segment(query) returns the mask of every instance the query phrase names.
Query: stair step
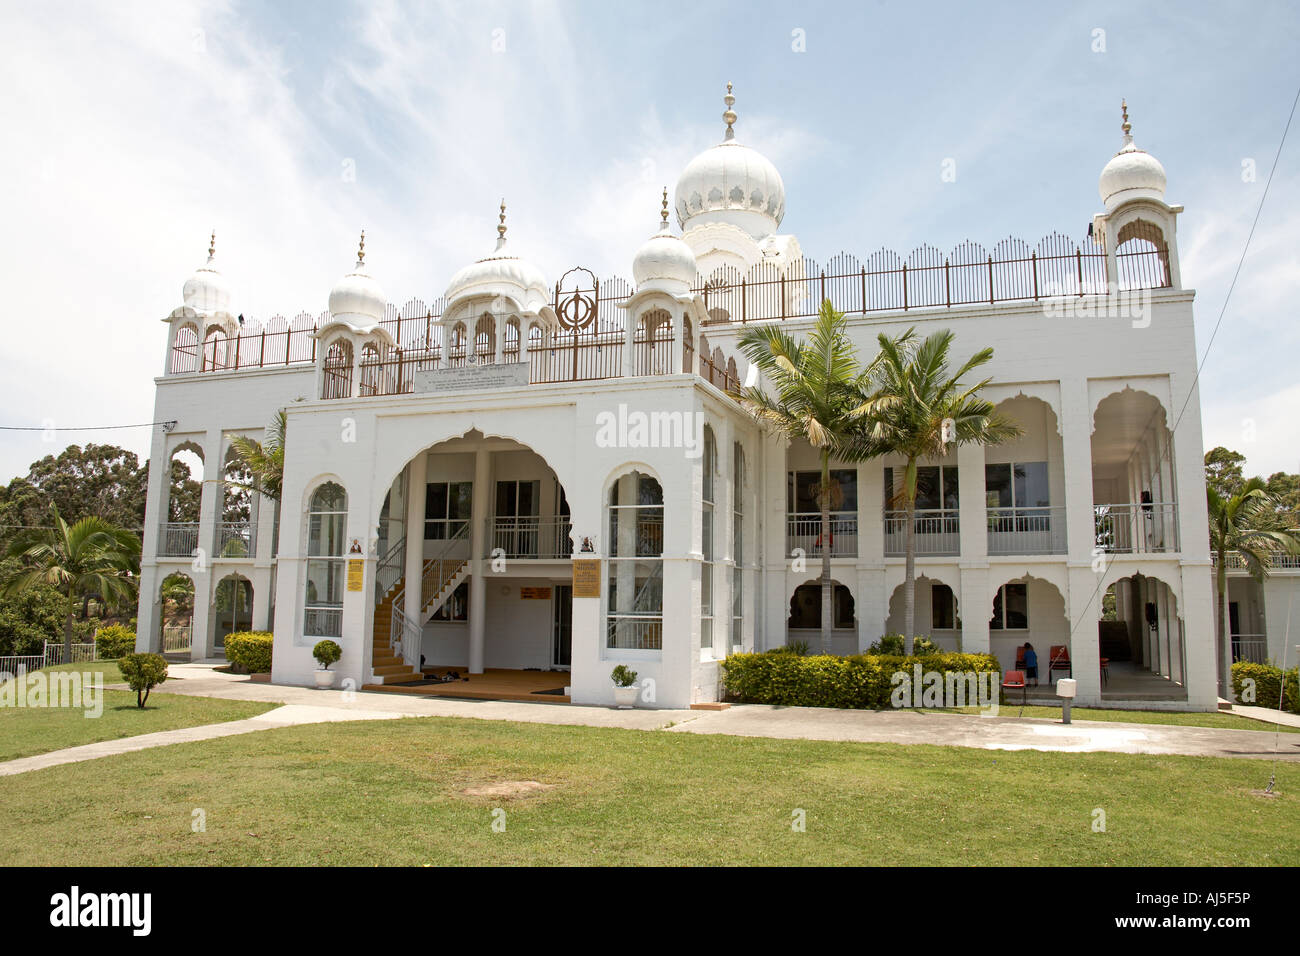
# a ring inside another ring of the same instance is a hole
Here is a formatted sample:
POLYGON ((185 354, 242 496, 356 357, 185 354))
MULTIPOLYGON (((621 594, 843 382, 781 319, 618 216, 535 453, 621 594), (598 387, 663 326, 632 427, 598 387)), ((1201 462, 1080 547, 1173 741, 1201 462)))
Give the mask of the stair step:
POLYGON ((424 679, 423 675, 410 670, 409 672, 400 674, 388 674, 381 677, 381 684, 393 684, 410 683, 424 679))
POLYGON ((401 663, 397 664, 391 664, 373 667, 374 674, 393 675, 404 672, 413 673, 414 669, 408 664, 401 663))
POLYGON ((372 662, 372 666, 376 672, 379 672, 380 668, 390 666, 406 666, 404 659, 394 656, 387 656, 383 657, 375 656, 372 662))

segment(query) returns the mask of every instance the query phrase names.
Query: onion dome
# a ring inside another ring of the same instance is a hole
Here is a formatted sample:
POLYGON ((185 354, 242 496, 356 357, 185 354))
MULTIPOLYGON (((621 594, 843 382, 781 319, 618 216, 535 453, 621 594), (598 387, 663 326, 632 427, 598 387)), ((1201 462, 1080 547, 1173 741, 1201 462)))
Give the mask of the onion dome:
POLYGON ((658 290, 677 295, 686 295, 696 278, 697 270, 694 252, 686 242, 669 231, 668 192, 664 187, 659 231, 644 243, 637 252, 633 260, 633 275, 637 290, 658 290))
POLYGON ((357 262, 353 270, 338 281, 331 290, 329 297, 329 310, 332 320, 345 322, 357 328, 370 328, 382 321, 386 316, 387 302, 385 295, 376 280, 365 271, 364 258, 364 231, 362 231, 359 245, 357 262))
POLYGON ((183 289, 183 298, 185 306, 197 312, 208 313, 229 312, 231 300, 231 292, 229 284, 225 278, 215 267, 215 230, 211 235, 207 261, 195 271, 185 283, 183 289))
POLYGON ((733 127, 738 115, 732 109, 736 99, 732 94, 732 85, 728 83, 723 117, 727 124, 723 142, 700 153, 687 164, 676 185, 674 199, 678 221, 682 228, 710 222, 725 222, 740 227, 757 240, 777 232, 784 215, 785 194, 782 178, 774 165, 757 151, 736 141, 733 127))
POLYGON ((512 253, 507 247, 504 200, 501 201, 497 242, 492 253, 464 267, 452 276, 445 294, 447 312, 460 300, 482 296, 494 297, 500 295, 511 298, 522 310, 536 312, 550 301, 551 291, 542 271, 530 262, 512 253))
POLYGON ((1166 175, 1163 167, 1157 159, 1134 144, 1128 117, 1126 102, 1122 102, 1122 128, 1124 135, 1122 147, 1105 166, 1099 179, 1099 192, 1108 212, 1124 202, 1134 199, 1154 199, 1163 201, 1166 185, 1166 175))

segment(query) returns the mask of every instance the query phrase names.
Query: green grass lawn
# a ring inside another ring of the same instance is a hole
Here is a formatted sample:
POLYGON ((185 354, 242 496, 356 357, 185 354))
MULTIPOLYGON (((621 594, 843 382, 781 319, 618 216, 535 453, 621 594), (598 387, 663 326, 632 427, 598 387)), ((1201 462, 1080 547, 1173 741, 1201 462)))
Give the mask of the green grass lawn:
MULTIPOLYGON (((1076 707, 1071 710, 1072 719, 1081 720, 1174 725, 1227 729, 1273 732, 1278 725, 1229 713, 1203 712, 1174 712, 1138 710, 1099 709, 1076 707)), ((1016 717, 1061 719, 1062 707, 1027 705, 1021 710, 1018 704, 1000 704, 998 718, 1016 717)), ((940 713, 981 714, 981 707, 964 707, 949 709, 928 709, 921 712, 940 713)), ((1300 728, 1281 724, 1281 731, 1292 733, 1300 732, 1300 728)))
POLYGON ((24 835, 0 844, 0 865, 447 864, 927 864, 1300 865, 1300 765, 1278 766, 1278 798, 1263 798, 1250 793, 1267 785, 1268 761, 1088 753, 1076 754, 747 738, 438 718, 299 726, 133 753, 0 779, 0 830, 24 835), (474 796, 466 790, 509 781, 538 781, 552 788, 520 797, 474 796), (1106 812, 1106 832, 1092 830, 1097 807, 1106 812), (806 813, 806 833, 792 830, 792 814, 806 813), (497 808, 505 811, 505 832, 491 827, 497 808), (204 832, 192 832, 195 810, 203 810, 204 832))
MULTIPOLYGON (((152 692, 144 709, 137 708, 135 691, 104 690, 102 715, 88 718, 84 709, 61 707, 22 708, 0 707, 0 761, 47 752, 68 747, 166 730, 241 719, 263 713, 279 705, 272 703, 236 701, 164 693, 165 683, 152 692)), ((89 672, 104 671, 104 685, 123 680, 115 664, 108 662, 55 667, 48 670, 89 672)))
POLYGON ((99 670, 103 675, 103 681, 105 685, 123 682, 124 678, 121 673, 116 660, 86 662, 63 665, 55 665, 42 669, 47 672, 73 672, 92 673, 99 670))

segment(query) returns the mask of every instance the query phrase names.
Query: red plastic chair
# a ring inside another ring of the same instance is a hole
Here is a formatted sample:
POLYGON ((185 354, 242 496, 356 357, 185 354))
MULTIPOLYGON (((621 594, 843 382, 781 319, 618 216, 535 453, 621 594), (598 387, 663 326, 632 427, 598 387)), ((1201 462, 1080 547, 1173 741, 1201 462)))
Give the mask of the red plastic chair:
POLYGON ((1069 654, 1068 647, 1064 645, 1052 645, 1049 652, 1049 666, 1048 671, 1049 685, 1052 681, 1052 674, 1054 670, 1065 670, 1068 676, 1072 676, 1072 665, 1069 654))
POLYGON ((1003 680, 1001 684, 1002 688, 1008 690, 1021 689, 1022 693, 1022 710, 1026 703, 1027 687, 1024 670, 1011 670, 1006 672, 1003 680))

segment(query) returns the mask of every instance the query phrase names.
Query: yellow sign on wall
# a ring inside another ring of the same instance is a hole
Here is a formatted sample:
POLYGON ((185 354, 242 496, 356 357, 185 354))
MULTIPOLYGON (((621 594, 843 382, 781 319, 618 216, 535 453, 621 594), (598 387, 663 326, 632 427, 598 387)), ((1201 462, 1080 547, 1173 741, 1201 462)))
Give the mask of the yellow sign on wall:
POLYGON ((364 559, 353 558, 348 560, 347 567, 347 578, 346 589, 349 591, 363 591, 364 563, 364 559))
POLYGON ((574 559, 572 563, 572 576, 573 598, 599 598, 601 594, 601 559, 574 559))

